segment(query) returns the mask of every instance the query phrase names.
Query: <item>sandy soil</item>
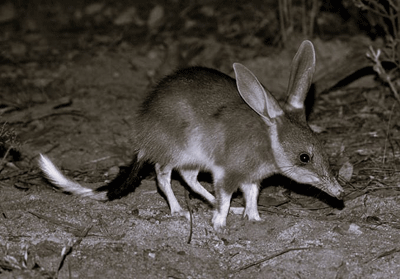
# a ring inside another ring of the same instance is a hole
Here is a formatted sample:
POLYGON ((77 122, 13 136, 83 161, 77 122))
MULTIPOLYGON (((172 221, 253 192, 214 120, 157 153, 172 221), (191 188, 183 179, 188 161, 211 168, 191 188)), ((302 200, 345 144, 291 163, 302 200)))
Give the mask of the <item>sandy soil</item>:
MULTIPOLYGON (((106 203, 76 197, 57 191, 44 180, 36 164, 38 153, 46 153, 68 175, 81 182, 103 182, 115 176, 119 167, 130 162, 129 127, 133 120, 133 113, 144 96, 161 76, 182 65, 176 57, 186 49, 169 37, 167 46, 161 43, 135 45, 126 40, 112 46, 113 35, 92 38, 90 47, 77 47, 90 32, 85 32, 70 42, 72 46, 55 47, 50 38, 43 45, 49 47, 41 54, 33 38, 26 38, 27 54, 38 53, 38 57, 0 65, 3 80, 1 103, 3 108, 14 108, 2 114, 3 130, 14 131, 19 137, 14 143, 21 156, 9 157, 0 174, 0 278, 396 278, 400 272, 399 189, 400 111, 389 90, 370 77, 318 96, 309 120, 325 145, 336 174, 347 164, 351 180, 342 182, 346 195, 342 203, 314 189, 301 187, 281 177, 264 180, 259 200, 260 222, 249 222, 234 210, 228 215, 226 232, 215 233, 211 225, 212 207, 191 192, 188 201, 193 212, 192 236, 189 244, 190 224, 185 218, 170 216, 168 204, 157 188, 153 176, 146 178, 140 187, 126 197, 106 203), (52 53, 57 59, 46 62, 43 53, 52 53)), ((267 87, 283 101, 290 60, 301 40, 294 40, 293 47, 282 51, 276 49, 258 53, 210 38, 202 41, 205 50, 196 53, 195 58, 185 64, 204 64, 232 74, 231 65, 233 61, 241 62, 253 69, 267 87), (226 55, 221 62, 220 53, 226 55)), ((316 48, 321 65, 329 64, 323 57, 341 55, 328 48, 333 43, 317 41, 316 48)), ((186 207, 185 188, 177 175, 173 181, 173 188, 181 205, 186 207)), ((243 207, 242 195, 237 193, 232 201, 232 209, 243 207)), ((213 191, 206 175, 202 182, 205 187, 213 191)))

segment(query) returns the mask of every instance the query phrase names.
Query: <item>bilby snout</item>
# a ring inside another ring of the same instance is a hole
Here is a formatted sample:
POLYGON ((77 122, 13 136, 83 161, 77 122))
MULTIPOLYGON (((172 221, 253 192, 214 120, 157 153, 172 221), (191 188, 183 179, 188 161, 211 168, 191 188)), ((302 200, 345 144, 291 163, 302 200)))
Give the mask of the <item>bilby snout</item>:
POLYGON ((342 200, 344 196, 345 193, 343 188, 342 187, 335 178, 330 184, 327 189, 327 192, 334 197, 335 197, 340 200, 342 200))

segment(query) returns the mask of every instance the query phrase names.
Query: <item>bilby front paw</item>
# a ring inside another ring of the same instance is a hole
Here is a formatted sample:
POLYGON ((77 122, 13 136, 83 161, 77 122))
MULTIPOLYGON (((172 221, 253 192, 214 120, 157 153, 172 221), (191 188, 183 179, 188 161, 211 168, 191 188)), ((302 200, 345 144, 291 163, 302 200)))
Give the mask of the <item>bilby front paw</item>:
POLYGON ((216 211, 214 211, 214 214, 212 220, 213 227, 216 232, 222 232, 226 225, 226 216, 223 215, 216 211))

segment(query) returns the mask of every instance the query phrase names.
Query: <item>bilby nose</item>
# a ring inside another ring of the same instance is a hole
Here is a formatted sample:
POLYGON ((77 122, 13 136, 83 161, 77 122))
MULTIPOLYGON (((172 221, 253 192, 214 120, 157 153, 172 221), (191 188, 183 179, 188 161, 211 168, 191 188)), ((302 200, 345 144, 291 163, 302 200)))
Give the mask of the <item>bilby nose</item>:
POLYGON ((335 181, 333 181, 331 190, 331 194, 338 199, 342 200, 344 197, 345 193, 343 189, 339 183, 338 183, 335 178, 335 181))
POLYGON ((344 198, 345 194, 344 190, 342 188, 341 191, 339 191, 338 195, 336 197, 341 200, 344 198))

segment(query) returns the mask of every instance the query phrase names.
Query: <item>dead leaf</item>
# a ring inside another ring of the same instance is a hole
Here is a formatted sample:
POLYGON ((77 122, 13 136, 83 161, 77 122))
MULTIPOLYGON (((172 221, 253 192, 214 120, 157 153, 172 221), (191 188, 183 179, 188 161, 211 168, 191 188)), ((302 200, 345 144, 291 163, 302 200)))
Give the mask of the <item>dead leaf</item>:
POLYGON ((339 171, 339 177, 340 177, 346 181, 350 181, 353 174, 353 166, 350 162, 346 161, 342 166, 339 171))

